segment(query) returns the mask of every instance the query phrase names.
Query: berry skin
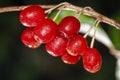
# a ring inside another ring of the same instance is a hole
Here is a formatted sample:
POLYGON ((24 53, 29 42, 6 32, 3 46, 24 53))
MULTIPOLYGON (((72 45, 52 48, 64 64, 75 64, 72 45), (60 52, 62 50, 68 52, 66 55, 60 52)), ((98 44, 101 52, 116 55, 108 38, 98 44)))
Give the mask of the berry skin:
POLYGON ((65 37, 69 39, 76 35, 79 31, 80 27, 80 23, 78 19, 73 16, 68 16, 64 18, 63 18, 59 25, 58 26, 58 31, 63 33, 65 37))
POLYGON ((34 39, 33 29, 35 28, 31 27, 29 28, 24 28, 26 29, 22 32, 21 36, 21 40, 23 43, 24 44, 28 47, 31 48, 36 48, 40 46, 40 43, 34 39))
POLYGON ((46 43, 53 39, 56 35, 57 33, 57 24, 50 19, 46 18, 48 19, 46 19, 42 22, 40 23, 42 24, 40 24, 34 28, 35 39, 39 41, 41 42, 39 43, 46 43))
POLYGON ((45 18, 45 14, 43 9, 39 6, 35 5, 31 5, 33 6, 30 6, 21 11, 20 14, 19 18, 21 23, 25 26, 30 27, 34 27, 41 23, 44 19, 45 18))
POLYGON ((93 48, 87 48, 83 54, 82 57, 83 61, 84 69, 91 73, 95 73, 100 70, 102 63, 102 59, 100 54, 97 49, 93 48))
POLYGON ((74 64, 78 63, 79 59, 80 61, 80 56, 75 56, 69 55, 67 52, 61 56, 63 62, 67 64, 74 64))
POLYGON ((49 54, 56 57, 59 56, 64 55, 62 54, 66 53, 67 39, 62 37, 63 36, 57 35, 55 38, 50 41, 51 42, 46 43, 46 49, 49 54))
POLYGON ((69 54, 73 56, 76 56, 82 54, 83 51, 84 53, 84 51, 87 47, 87 43, 86 39, 82 36, 81 35, 77 35, 68 41, 66 49, 69 54))

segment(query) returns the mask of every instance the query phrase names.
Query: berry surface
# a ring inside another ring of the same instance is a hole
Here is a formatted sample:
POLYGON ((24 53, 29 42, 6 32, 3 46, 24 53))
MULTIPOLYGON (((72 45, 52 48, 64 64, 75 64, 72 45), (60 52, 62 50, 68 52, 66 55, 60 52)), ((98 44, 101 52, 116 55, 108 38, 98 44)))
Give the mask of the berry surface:
POLYGON ((80 23, 78 19, 73 16, 68 16, 64 18, 63 18, 61 22, 59 23, 58 27, 58 31, 63 33, 65 37, 69 39, 76 35, 79 31, 80 27, 80 23))
POLYGON ((67 51, 65 55, 64 53, 61 57, 63 62, 67 64, 77 64, 80 59, 80 56, 73 56, 69 54, 68 55, 67 51))
POLYGON ((43 9, 39 6, 35 5, 31 5, 33 6, 30 6, 21 11, 20 14, 19 18, 21 23, 25 26, 30 27, 34 27, 41 23, 44 19, 45 18, 45 14, 43 9))
POLYGON ((99 71, 101 67, 102 63, 102 59, 100 54, 98 50, 94 48, 87 48, 83 54, 82 56, 84 69, 88 71, 88 72, 95 73, 99 71))
POLYGON ((35 28, 31 27, 29 28, 24 28, 26 29, 22 32, 21 36, 21 40, 23 43, 24 44, 28 47, 31 48, 35 48, 39 47, 41 43, 40 43, 34 39, 33 29, 35 28))
POLYGON ((82 54, 83 51, 84 53, 84 51, 88 46, 87 47, 87 42, 85 38, 84 37, 80 35, 77 35, 68 41, 66 49, 69 54, 73 56, 76 56, 82 54))
POLYGON ((46 18, 43 22, 40 23, 42 24, 40 24, 34 28, 35 39, 39 41, 41 43, 46 43, 53 39, 56 35, 57 33, 57 27, 58 27, 56 23, 50 19, 46 18))
POLYGON ((66 53, 67 39, 59 35, 58 34, 55 38, 50 41, 51 42, 46 43, 46 49, 49 54, 53 56, 60 56, 66 53))

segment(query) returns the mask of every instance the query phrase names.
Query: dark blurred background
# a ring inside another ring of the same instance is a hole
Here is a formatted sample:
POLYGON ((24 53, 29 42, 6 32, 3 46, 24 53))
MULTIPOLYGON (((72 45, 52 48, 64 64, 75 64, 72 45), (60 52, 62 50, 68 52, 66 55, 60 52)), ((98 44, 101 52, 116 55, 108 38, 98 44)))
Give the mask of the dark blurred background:
MULTIPOLYGON (((64 64, 61 60, 60 58, 56 58, 49 55, 46 51, 43 45, 36 49, 31 49, 26 47, 21 43, 20 38, 21 32, 22 32, 24 28, 25 27, 21 25, 19 21, 19 12, 9 12, 7 13, 0 13, 0 80, 115 80, 115 75, 116 59, 111 55, 110 54, 108 49, 102 44, 96 41, 95 43, 95 47, 100 51, 103 59, 103 63, 102 67, 100 71, 94 74, 92 74, 84 70, 82 64, 82 60, 77 64, 76 65, 72 65, 64 64)), ((96 11, 100 13, 116 20, 120 22, 120 5, 119 0, 0 0, 0 7, 17 6, 23 5, 38 4, 58 4, 66 1, 71 3, 75 5, 84 7, 85 6, 89 6, 96 10, 96 11)), ((114 40, 115 33, 113 36, 110 32, 112 32, 110 30, 114 30, 113 32, 113 34, 115 30, 117 32, 117 37, 119 34, 118 30, 114 29, 115 28, 110 29, 109 27, 111 26, 104 24, 103 25, 105 30, 106 30, 110 37, 113 41, 117 48, 120 49, 120 42, 119 44, 120 38, 118 37, 116 38, 116 36, 114 40)))

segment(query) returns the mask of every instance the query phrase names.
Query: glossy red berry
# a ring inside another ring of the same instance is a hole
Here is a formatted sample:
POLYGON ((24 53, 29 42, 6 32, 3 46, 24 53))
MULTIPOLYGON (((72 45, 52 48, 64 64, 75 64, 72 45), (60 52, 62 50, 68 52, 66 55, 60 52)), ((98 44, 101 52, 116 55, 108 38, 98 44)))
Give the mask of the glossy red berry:
POLYGON ((78 63, 79 59, 80 61, 80 56, 72 56, 66 52, 66 54, 63 54, 61 57, 63 62, 67 64, 74 64, 78 63))
POLYGON ((53 21, 50 19, 46 19, 42 22, 40 23, 42 24, 37 25, 34 29, 35 39, 41 42, 42 43, 46 43, 53 39, 56 35, 57 31, 57 24, 53 21))
POLYGON ((63 36, 57 35, 55 38, 50 41, 51 42, 46 43, 46 49, 49 54, 53 56, 60 56, 66 53, 67 39, 62 37, 63 36))
POLYGON ((68 41, 66 51, 67 49, 67 51, 70 55, 75 56, 80 55, 87 47, 87 43, 86 39, 82 36, 80 35, 78 35, 74 37, 68 41))
POLYGON ((84 69, 88 71, 88 72, 95 73, 100 70, 102 63, 102 59, 100 54, 98 50, 94 48, 87 48, 83 54, 82 56, 84 69))
POLYGON ((63 18, 59 25, 58 26, 58 31, 63 33, 65 37, 69 39, 76 35, 79 31, 80 27, 80 23, 78 19, 73 16, 68 16, 64 18, 63 18))
POLYGON ((20 21, 24 26, 31 27, 37 26, 39 24, 44 20, 45 16, 44 10, 39 6, 35 5, 31 6, 30 6, 26 8, 20 12, 20 21))
POLYGON ((33 28, 33 27, 29 28, 24 28, 26 29, 22 32, 21 36, 21 40, 27 47, 32 48, 36 48, 40 46, 40 43, 34 39, 33 28))

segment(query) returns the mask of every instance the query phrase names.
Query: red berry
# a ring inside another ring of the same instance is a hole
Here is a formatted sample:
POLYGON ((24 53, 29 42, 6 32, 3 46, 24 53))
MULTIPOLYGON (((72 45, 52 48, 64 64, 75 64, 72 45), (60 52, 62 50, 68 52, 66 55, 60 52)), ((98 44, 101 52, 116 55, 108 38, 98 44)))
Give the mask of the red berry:
POLYGON ((20 21, 24 26, 31 27, 37 26, 39 24, 44 20, 45 16, 44 10, 39 6, 35 5, 31 6, 30 6, 26 8, 20 12, 20 21))
POLYGON ((50 19, 46 19, 42 22, 40 23, 42 24, 40 24, 34 28, 35 39, 40 41, 42 43, 46 43, 53 39, 56 35, 57 31, 57 24, 50 19))
POLYGON ((70 55, 75 56, 79 55, 87 48, 87 44, 86 39, 82 36, 80 35, 78 35, 74 37, 68 41, 66 51, 67 49, 67 51, 70 55))
POLYGON ((75 56, 69 55, 66 51, 66 54, 63 54, 62 57, 62 61, 67 64, 74 64, 78 63, 79 59, 80 61, 80 56, 75 56))
POLYGON ((102 59, 100 54, 98 50, 94 48, 87 48, 83 54, 82 57, 83 61, 84 69, 88 71, 88 72, 95 73, 100 70, 102 63, 102 59))
POLYGON ((65 37, 69 39, 70 38, 71 38, 76 35, 79 31, 80 27, 80 23, 78 19, 73 16, 68 16, 64 18, 63 19, 58 26, 59 30, 58 28, 58 31, 63 33, 65 37))
POLYGON ((32 48, 36 48, 40 46, 40 43, 34 39, 33 28, 32 26, 31 28, 27 28, 22 32, 21 36, 21 40, 27 47, 32 48))
POLYGON ((53 56, 60 56, 64 54, 65 53, 66 53, 67 39, 66 39, 59 35, 56 36, 56 37, 46 44, 46 48, 47 52, 53 56))

